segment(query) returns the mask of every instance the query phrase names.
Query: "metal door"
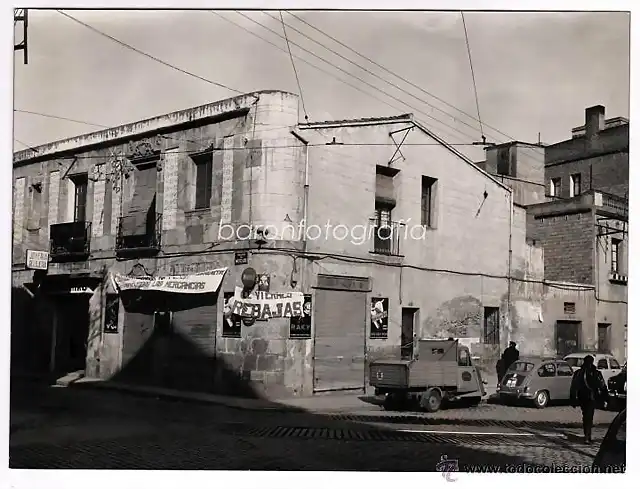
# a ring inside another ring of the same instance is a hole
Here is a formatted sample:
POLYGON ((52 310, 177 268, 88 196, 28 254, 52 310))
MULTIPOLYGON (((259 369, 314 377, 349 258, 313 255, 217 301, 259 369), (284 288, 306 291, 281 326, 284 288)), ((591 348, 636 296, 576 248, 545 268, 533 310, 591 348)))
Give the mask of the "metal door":
POLYGON ((367 294, 363 292, 356 292, 318 289, 315 295, 315 307, 314 386, 314 391, 322 391, 356 389, 363 389, 365 385, 365 351, 367 294))

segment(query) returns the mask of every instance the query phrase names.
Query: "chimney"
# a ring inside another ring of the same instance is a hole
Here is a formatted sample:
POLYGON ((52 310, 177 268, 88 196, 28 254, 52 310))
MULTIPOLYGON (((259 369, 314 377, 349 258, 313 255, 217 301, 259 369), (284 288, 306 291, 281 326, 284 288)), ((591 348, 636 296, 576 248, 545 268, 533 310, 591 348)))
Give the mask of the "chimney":
POLYGON ((585 110, 585 135, 587 138, 591 138, 604 129, 605 125, 605 107, 601 105, 595 105, 597 106, 590 107, 585 110))

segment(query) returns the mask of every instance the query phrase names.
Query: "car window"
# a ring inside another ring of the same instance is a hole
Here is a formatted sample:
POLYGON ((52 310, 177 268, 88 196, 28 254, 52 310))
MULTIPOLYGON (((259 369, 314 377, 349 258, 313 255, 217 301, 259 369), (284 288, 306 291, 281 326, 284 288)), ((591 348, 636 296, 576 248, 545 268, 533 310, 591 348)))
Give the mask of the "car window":
POLYGON ((514 362, 509 368, 508 371, 513 372, 527 372, 531 371, 534 367, 533 363, 521 361, 516 361, 518 362, 514 362))
POLYGON ((612 369, 619 369, 621 368, 620 365, 616 359, 612 358, 609 360, 612 369))
POLYGON ((458 364, 460 366, 470 366, 470 361, 468 351, 463 349, 459 351, 458 364))
POLYGON ((570 358, 566 358, 565 361, 572 367, 579 368, 582 366, 583 362, 583 358, 577 357, 572 357, 570 358))
POLYGON ((559 363, 557 365, 557 375, 560 376, 570 377, 574 374, 569 364, 559 363))
POLYGON ((599 359, 597 363, 597 368, 600 369, 608 369, 608 364, 606 359, 599 359))
POLYGON ((539 377, 552 377, 556 375, 556 368, 554 364, 550 363, 542 365, 537 372, 539 377))

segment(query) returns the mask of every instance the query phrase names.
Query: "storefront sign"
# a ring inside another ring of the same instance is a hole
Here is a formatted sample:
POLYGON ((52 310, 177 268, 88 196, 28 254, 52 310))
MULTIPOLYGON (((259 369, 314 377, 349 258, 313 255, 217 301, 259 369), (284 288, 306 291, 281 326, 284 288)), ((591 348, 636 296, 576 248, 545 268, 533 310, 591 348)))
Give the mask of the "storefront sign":
POLYGON ((248 264, 248 252, 246 251, 236 251, 235 254, 235 262, 234 260, 235 265, 243 265, 248 264))
POLYGON ((285 318, 297 316, 301 316, 303 312, 304 295, 300 292, 278 293, 256 292, 251 293, 248 298, 242 298, 242 288, 236 286, 236 289, 231 307, 232 313, 238 316, 263 320, 275 318, 285 318))
POLYGON ((330 275, 319 275, 317 277, 317 284, 316 288, 324 289, 341 290, 350 291, 369 292, 371 288, 370 280, 368 278, 358 277, 338 276, 330 275))
POLYGON ((311 328, 312 306, 312 295, 304 295, 303 311, 301 316, 295 316, 290 319, 290 338, 295 339, 311 339, 311 328))
POLYGON ((120 292, 130 290, 142 290, 174 293, 193 294, 215 293, 220 286, 228 268, 222 268, 190 275, 180 276, 146 277, 131 277, 118 274, 112 274, 116 287, 120 292))
POLYGON ((26 255, 26 268, 36 270, 47 270, 49 265, 49 253, 44 251, 27 250, 26 255))
POLYGON ((375 339, 386 339, 388 336, 388 298, 371 298, 371 323, 370 338, 375 339))

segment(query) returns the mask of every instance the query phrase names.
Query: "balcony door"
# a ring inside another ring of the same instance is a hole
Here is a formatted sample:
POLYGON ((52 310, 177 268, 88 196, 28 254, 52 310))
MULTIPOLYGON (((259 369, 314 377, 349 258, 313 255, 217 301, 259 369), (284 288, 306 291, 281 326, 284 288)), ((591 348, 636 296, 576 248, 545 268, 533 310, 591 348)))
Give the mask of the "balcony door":
POLYGON ((380 203, 376 203, 376 210, 373 218, 374 228, 374 251, 377 253, 390 254, 392 247, 392 235, 391 221, 392 207, 380 203))

